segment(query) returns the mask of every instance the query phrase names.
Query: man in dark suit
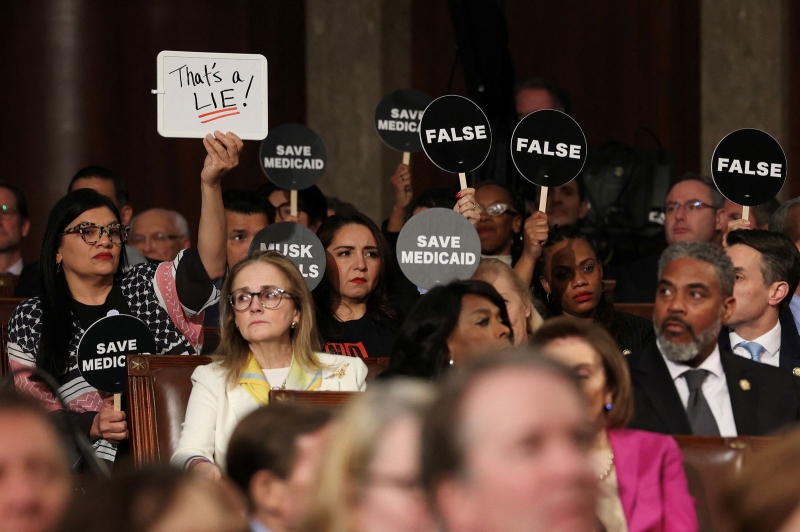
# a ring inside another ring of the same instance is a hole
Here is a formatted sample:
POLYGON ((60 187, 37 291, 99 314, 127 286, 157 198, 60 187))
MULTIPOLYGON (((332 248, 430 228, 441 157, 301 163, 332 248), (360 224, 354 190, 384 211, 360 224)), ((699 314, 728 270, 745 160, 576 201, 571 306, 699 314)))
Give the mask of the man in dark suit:
POLYGON ((788 373, 768 365, 756 363, 718 347, 718 337, 723 324, 727 323, 736 308, 733 290, 735 276, 733 264, 720 246, 701 243, 681 243, 670 246, 661 257, 654 311, 654 322, 657 338, 640 352, 628 358, 635 398, 635 415, 630 427, 662 433, 730 436, 767 434, 798 420, 798 397, 793 379, 788 373))
POLYGON ((734 289, 736 308, 727 325, 720 334, 719 344, 721 349, 731 350, 737 355, 787 370, 800 379, 800 338, 791 316, 781 319, 800 280, 800 254, 791 239, 783 234, 761 230, 737 230, 729 233, 726 240, 726 253, 731 258, 736 274, 734 289))

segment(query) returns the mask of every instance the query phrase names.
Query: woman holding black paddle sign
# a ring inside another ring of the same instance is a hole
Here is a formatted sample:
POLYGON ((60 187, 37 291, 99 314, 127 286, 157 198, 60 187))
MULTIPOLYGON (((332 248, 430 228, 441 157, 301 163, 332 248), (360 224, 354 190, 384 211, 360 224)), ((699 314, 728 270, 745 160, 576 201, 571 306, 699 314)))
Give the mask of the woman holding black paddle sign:
MULTIPOLYGON (((79 425, 93 442, 98 457, 112 462, 116 455, 116 444, 129 437, 124 412, 113 411, 110 397, 105 397, 84 380, 77 365, 77 348, 84 331, 100 318, 118 313, 132 315, 144 321, 152 331, 160 353, 196 354, 204 309, 217 302, 219 294, 212 281, 224 275, 226 256, 225 212, 222 203, 220 178, 238 164, 243 142, 234 134, 217 132, 203 140, 207 153, 201 175, 201 214, 197 247, 184 250, 171 262, 138 265, 123 274, 124 248, 128 227, 121 223, 119 212, 111 200, 88 188, 69 193, 54 206, 49 216, 39 261, 43 295, 20 303, 10 319, 8 349, 11 370, 21 370, 35 366, 50 373, 60 383, 59 391, 79 425)), ((67 415, 45 384, 22 370, 14 376, 17 388, 39 399, 48 410, 59 416, 67 415)))

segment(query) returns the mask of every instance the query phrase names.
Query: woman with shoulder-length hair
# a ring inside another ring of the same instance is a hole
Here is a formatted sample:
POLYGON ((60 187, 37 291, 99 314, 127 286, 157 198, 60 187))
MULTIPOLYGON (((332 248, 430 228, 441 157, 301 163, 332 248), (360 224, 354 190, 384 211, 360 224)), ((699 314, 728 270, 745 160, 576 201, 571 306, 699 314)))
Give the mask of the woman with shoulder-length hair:
POLYGON ((170 460, 174 466, 190 469, 206 477, 216 479, 224 466, 229 439, 238 421, 260 406, 268 403, 270 389, 345 391, 361 391, 365 389, 366 367, 361 360, 318 352, 319 346, 311 294, 302 275, 290 260, 273 250, 255 253, 234 266, 223 285, 220 307, 220 341, 215 362, 196 369, 192 376, 193 386, 178 447, 170 460))
POLYGON ((380 377, 404 376, 431 379, 439 378, 454 364, 459 364, 471 358, 511 347, 513 340, 511 326, 503 299, 491 285, 483 281, 469 280, 455 282, 434 288, 423 296, 414 307, 397 336, 389 367, 380 377))
POLYGON ((389 294, 389 273, 395 269, 393 255, 383 235, 374 222, 364 215, 358 212, 330 216, 322 224, 317 233, 326 252, 326 269, 324 278, 314 292, 317 320, 322 340, 323 348, 326 352, 365 358, 388 357, 392 351, 395 332, 399 325, 399 314, 388 304, 389 294))
POLYGON ((347 407, 334 429, 332 438, 321 464, 306 521, 301 529, 310 532, 435 532, 436 527, 425 502, 420 482, 420 443, 422 420, 433 401, 435 393, 432 387, 424 382, 400 379, 376 384, 366 393, 347 407))
POLYGON ((634 410, 632 386, 627 364, 616 342, 604 328, 596 323, 560 317, 546 321, 533 337, 532 346, 542 349, 544 355, 559 361, 574 370, 582 386, 591 418, 595 421, 598 430, 592 452, 599 481, 598 516, 608 532, 624 531, 629 532, 659 531, 664 532, 690 532, 698 530, 695 503, 689 492, 680 449, 671 436, 625 428, 633 415, 634 410))
POLYGON ((492 258, 485 258, 480 261, 478 268, 473 275, 472 279, 485 281, 493 286, 504 300, 514 337, 514 345, 519 345, 528 342, 529 338, 543 323, 543 319, 536 309, 531 291, 516 271, 501 260, 492 258))
POLYGON ((193 355, 199 352, 204 309, 216 303, 219 293, 213 282, 225 273, 225 217, 220 186, 222 175, 237 165, 243 142, 232 133, 208 136, 203 140, 207 153, 201 176, 201 215, 196 248, 183 249, 172 261, 156 264, 139 264, 125 272, 125 242, 128 230, 112 200, 91 189, 80 189, 69 193, 56 203, 48 218, 39 261, 42 295, 20 303, 9 321, 8 353, 17 388, 39 399, 45 408, 57 416, 72 416, 93 443, 97 457, 110 461, 115 460, 118 443, 129 437, 125 413, 113 410, 113 397, 90 386, 82 376, 77 364, 77 348, 84 331, 101 318, 114 314, 127 314, 141 319, 154 335, 158 352, 193 355), (23 370, 34 366, 50 373, 60 385, 59 392, 69 407, 66 411, 45 384, 23 370))

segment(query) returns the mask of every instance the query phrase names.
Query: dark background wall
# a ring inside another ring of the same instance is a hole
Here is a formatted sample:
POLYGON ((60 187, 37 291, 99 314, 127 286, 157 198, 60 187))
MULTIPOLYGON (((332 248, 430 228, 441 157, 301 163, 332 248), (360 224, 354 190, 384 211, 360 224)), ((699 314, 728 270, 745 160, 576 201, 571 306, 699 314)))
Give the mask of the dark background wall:
MULTIPOLYGON (((156 56, 162 49, 264 54, 269 60, 270 125, 305 121, 305 28, 304 3, 298 0, 274 1, 141 0, 133 2, 99 2, 84 0, 34 0, 6 5, 0 26, 3 82, 0 86, 0 114, 3 126, 0 160, 5 161, 0 177, 21 186, 30 204, 33 227, 23 253, 28 261, 37 256, 41 233, 50 208, 64 193, 73 173, 88 163, 109 166, 127 182, 135 211, 157 206, 175 209, 185 214, 193 228, 199 220, 199 176, 205 152, 200 139, 166 139, 156 132, 156 99, 150 92, 156 85, 156 56)), ((224 186, 254 188, 265 180, 257 161, 258 142, 247 141, 243 164, 225 179, 224 186)))

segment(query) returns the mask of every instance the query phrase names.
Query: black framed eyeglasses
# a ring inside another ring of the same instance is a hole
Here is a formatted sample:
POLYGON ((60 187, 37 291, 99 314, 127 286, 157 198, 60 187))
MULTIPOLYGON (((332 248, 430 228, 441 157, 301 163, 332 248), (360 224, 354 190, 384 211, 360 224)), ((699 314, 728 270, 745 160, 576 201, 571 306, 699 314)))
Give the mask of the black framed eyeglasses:
POLYGON ((682 206, 686 211, 688 213, 693 213, 705 208, 711 208, 716 208, 699 200, 690 200, 683 203, 673 202, 666 203, 665 208, 665 214, 670 215, 675 214, 682 206))
POLYGON ((231 306, 238 312, 243 312, 249 309, 253 298, 256 297, 263 308, 268 309, 272 309, 278 307, 284 297, 291 299, 294 296, 285 290, 274 286, 267 286, 259 292, 249 292, 242 290, 237 290, 230 294, 228 298, 231 306))
POLYGON ((485 207, 484 209, 487 214, 491 216, 499 216, 506 213, 511 215, 515 215, 520 214, 508 204, 499 202, 497 202, 485 207))
POLYGON ((128 241, 132 245, 136 246, 145 244, 149 240, 151 240, 155 246, 164 246, 168 241, 184 238, 184 235, 176 234, 166 234, 161 232, 157 232, 150 235, 146 235, 137 233, 133 234, 128 241))
POLYGON ((99 226, 89 222, 85 222, 62 231, 62 235, 78 233, 85 242, 90 245, 94 245, 101 239, 104 232, 113 244, 121 244, 126 240, 129 227, 123 224, 117 223, 112 223, 105 226, 99 226))

